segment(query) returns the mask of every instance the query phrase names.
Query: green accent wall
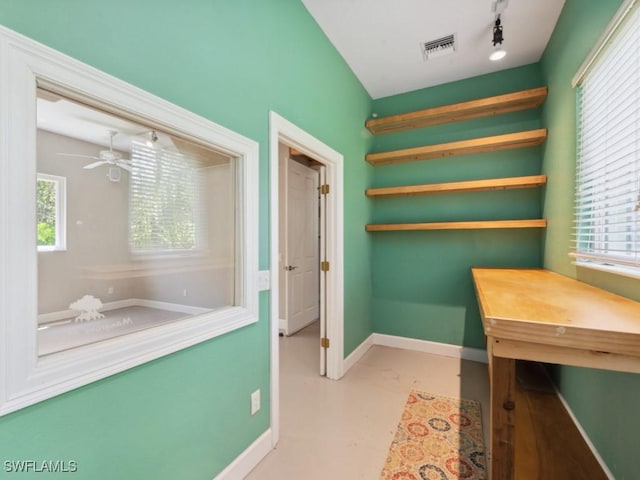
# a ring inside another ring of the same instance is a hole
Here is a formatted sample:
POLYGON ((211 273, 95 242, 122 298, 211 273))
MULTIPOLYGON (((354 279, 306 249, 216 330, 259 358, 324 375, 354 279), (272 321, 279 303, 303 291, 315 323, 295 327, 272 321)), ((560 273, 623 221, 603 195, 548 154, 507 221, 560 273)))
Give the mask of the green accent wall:
MULTIPOLYGON (((558 23, 540 63, 544 82, 549 86, 549 95, 543 109, 543 124, 549 131, 549 137, 544 147, 543 158, 543 172, 549 176, 543 212, 550 223, 545 236, 544 267, 596 286, 640 301, 640 281, 607 273, 575 267, 568 255, 572 247, 573 206, 576 160, 576 111, 575 92, 571 85, 572 78, 621 4, 622 0, 567 0, 558 23)), ((629 480, 638 478, 636 454, 637 435, 640 430, 640 420, 635 413, 640 392, 640 375, 562 366, 553 368, 553 375, 562 394, 616 479, 629 480)))
MULTIPOLYGON (((345 163, 345 356, 372 333, 371 302, 370 240, 362 227, 370 216, 370 206, 362 193, 370 183, 371 169, 363 160, 370 137, 363 126, 372 104, 369 96, 299 0, 159 0, 152 2, 113 0, 106 2, 79 0, 0 0, 1 24, 251 138, 260 143, 260 269, 269 269, 269 204, 268 113, 272 109, 344 155, 345 163)), ((0 418, 0 460, 77 460, 79 479, 212 479, 269 427, 269 295, 264 291, 260 296, 260 321, 255 324, 0 418), (262 391, 263 406, 257 416, 250 416, 249 394, 259 387, 262 391)), ((0 478, 11 477, 0 465, 0 478)), ((50 474, 47 478, 61 478, 62 474, 50 474)), ((34 478, 23 473, 20 478, 34 478)))
MULTIPOLYGON (((541 242, 543 232, 539 229, 514 229, 510 230, 479 230, 380 232, 372 233, 373 305, 374 330, 379 333, 480 348, 484 348, 484 337, 470 272, 472 266, 493 266, 540 267, 542 262, 541 242)), ((373 223, 389 223, 537 218, 542 217, 541 189, 514 190, 371 199, 373 223)), ((372 187, 395 186, 540 174, 541 165, 541 146, 488 153, 476 154, 374 167, 372 187)), ((537 87, 543 84, 538 63, 526 66, 373 101, 373 109, 380 117, 537 87)), ((541 128, 540 108, 472 120, 376 136, 371 150, 377 152, 541 128)))

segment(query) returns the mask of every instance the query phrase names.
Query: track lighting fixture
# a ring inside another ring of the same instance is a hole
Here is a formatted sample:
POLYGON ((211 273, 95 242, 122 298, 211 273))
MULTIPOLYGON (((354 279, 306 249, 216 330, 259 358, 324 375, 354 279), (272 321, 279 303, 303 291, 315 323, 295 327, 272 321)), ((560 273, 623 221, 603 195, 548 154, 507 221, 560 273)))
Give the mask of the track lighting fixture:
POLYGON ((495 21, 493 29, 493 43, 494 51, 490 54, 489 59, 495 61, 502 59, 506 55, 506 51, 502 47, 502 43, 504 39, 503 34, 503 28, 501 24, 501 20, 499 14, 495 21))

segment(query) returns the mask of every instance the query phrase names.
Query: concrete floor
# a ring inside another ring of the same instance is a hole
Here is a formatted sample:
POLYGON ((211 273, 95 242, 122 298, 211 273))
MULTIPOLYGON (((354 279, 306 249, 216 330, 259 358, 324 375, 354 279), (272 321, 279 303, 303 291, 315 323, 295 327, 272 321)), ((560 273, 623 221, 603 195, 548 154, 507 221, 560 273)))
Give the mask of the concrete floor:
POLYGON ((434 394, 481 401, 485 436, 488 440, 489 384, 486 364, 388 347, 374 346, 337 382, 319 376, 319 328, 316 322, 292 337, 280 337, 280 439, 278 445, 246 478, 250 480, 373 480, 378 479, 410 389, 422 390, 434 394))

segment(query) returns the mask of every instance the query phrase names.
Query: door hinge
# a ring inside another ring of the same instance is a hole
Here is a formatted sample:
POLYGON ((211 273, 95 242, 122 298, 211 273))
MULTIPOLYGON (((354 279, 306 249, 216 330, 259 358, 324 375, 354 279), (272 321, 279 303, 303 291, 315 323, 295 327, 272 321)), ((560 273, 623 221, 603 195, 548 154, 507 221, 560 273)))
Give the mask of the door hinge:
POLYGON ((330 342, 329 338, 325 337, 321 338, 321 347, 324 348, 330 348, 330 342))
POLYGON ((321 271, 325 272, 329 271, 330 267, 330 265, 328 261, 321 261, 320 266, 321 271))
POLYGON ((325 195, 329 194, 330 190, 329 184, 324 184, 320 186, 320 194, 325 195))

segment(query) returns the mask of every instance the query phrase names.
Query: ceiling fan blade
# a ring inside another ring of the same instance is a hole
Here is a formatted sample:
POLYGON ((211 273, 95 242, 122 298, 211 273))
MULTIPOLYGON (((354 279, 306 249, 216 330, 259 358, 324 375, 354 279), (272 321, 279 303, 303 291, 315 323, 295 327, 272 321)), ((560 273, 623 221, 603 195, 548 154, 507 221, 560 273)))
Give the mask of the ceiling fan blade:
POLYGON ((118 166, 129 172, 133 171, 132 170, 130 163, 130 162, 121 161, 117 161, 116 164, 118 166))
POLYGON ((91 169, 99 166, 105 164, 109 163, 109 162, 101 160, 84 166, 83 168, 87 169, 91 169))
POLYGON ((100 158, 94 156, 81 154, 65 153, 57 153, 57 155, 64 156, 76 157, 93 159, 98 160, 100 160, 100 158))

